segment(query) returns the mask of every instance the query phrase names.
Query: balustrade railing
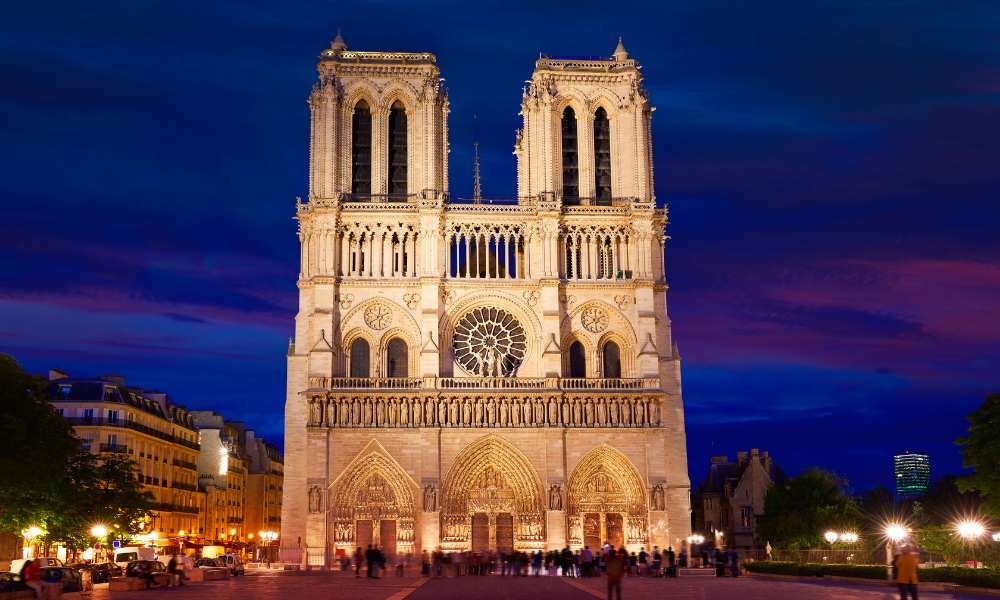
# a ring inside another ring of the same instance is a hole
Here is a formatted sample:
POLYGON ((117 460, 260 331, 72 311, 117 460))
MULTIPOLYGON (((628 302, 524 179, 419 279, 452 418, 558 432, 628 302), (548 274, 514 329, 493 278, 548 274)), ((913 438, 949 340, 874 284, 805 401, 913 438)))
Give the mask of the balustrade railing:
POLYGON ((142 424, 130 419, 117 419, 78 417, 73 417, 65 419, 75 426, 92 426, 115 427, 125 428, 144 433, 160 439, 185 446, 194 450, 200 450, 200 444, 181 438, 170 433, 164 432, 142 424))

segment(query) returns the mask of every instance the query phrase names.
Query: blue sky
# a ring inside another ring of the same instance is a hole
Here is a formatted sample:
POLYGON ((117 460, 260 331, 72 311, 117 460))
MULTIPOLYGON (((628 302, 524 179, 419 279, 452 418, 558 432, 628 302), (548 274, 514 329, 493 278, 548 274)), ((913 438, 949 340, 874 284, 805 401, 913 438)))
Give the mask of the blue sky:
POLYGON ((890 454, 905 448, 930 451, 936 475, 961 469, 955 438, 964 432, 964 418, 989 391, 1000 389, 1000 238, 995 231, 1000 215, 1000 5, 994 2, 712 2, 606 3, 169 2, 21 3, 6 6, 0 24, 0 139, 4 139, 0 184, 0 347, 39 373, 53 366, 81 375, 120 372, 131 382, 168 391, 177 402, 244 419, 266 436, 280 439, 285 356, 296 300, 297 247, 293 220, 294 196, 306 194, 307 94, 315 76, 315 59, 340 26, 351 49, 435 51, 450 93, 451 189, 470 191, 473 130, 479 130, 484 194, 514 194, 516 180, 512 152, 521 88, 539 52, 555 55, 609 55, 620 33, 630 53, 642 63, 653 104, 657 201, 670 203, 669 308, 682 354, 692 477, 702 478, 710 455, 760 446, 791 473, 815 464, 841 472, 857 489, 890 483, 890 454))

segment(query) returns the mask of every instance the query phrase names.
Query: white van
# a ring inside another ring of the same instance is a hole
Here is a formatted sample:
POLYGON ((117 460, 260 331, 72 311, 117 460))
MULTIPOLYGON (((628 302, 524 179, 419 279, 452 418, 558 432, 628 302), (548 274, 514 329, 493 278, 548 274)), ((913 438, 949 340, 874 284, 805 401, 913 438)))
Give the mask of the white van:
POLYGON ((223 554, 216 559, 226 566, 230 571, 231 575, 236 576, 245 574, 245 568, 239 555, 235 554, 223 554))
POLYGON ((129 562, 140 560, 157 560, 155 549, 151 548, 134 546, 128 546, 115 549, 113 562, 123 569, 126 567, 129 562))

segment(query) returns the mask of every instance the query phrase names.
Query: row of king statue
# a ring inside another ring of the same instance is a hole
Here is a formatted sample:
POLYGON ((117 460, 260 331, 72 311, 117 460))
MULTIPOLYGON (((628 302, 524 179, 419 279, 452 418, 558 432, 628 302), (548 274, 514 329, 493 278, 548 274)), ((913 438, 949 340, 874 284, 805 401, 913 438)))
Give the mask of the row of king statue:
POLYGON ((477 193, 463 200, 448 190, 448 97, 433 53, 351 51, 339 35, 319 57, 317 81, 310 95, 309 194, 295 206, 301 252, 294 340, 289 344, 285 427, 285 473, 280 544, 282 561, 321 568, 359 547, 379 546, 389 555, 435 551, 510 552, 612 544, 632 550, 678 544, 690 534, 689 491, 679 357, 667 311, 665 256, 667 210, 656 205, 652 177, 651 108, 639 66, 620 44, 607 59, 563 59, 540 56, 521 96, 522 127, 515 136, 517 194, 508 201, 483 201, 477 193))

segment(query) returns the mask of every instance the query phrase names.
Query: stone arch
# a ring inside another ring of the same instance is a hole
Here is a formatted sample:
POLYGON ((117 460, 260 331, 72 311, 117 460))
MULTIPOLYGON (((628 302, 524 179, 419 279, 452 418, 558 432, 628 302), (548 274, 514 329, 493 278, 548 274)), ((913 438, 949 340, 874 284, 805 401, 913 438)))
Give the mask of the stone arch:
POLYGON ((518 377, 533 376, 540 371, 541 337, 542 326, 536 313, 524 300, 496 290, 469 293, 463 297, 445 312, 439 322, 441 349, 440 356, 442 376, 447 376, 456 372, 464 372, 455 363, 453 352, 453 337, 455 327, 461 318, 471 310, 483 306, 495 307, 507 311, 515 317, 524 329, 526 334, 526 349, 525 358, 517 374, 518 377))
POLYGON ((369 354, 368 367, 369 378, 375 375, 377 365, 374 359, 377 356, 376 351, 378 347, 376 339, 371 336, 369 332, 362 328, 358 327, 350 330, 343 337, 342 347, 343 351, 342 356, 344 375, 351 376, 352 368, 352 348, 355 341, 360 340, 365 340, 368 344, 368 352, 369 354))
POLYGON ((578 342, 583 346, 585 354, 586 364, 586 377, 593 376, 594 357, 596 353, 596 349, 592 340, 581 331, 574 331, 565 333, 561 341, 562 357, 561 355, 563 377, 570 377, 570 349, 573 343, 578 342))
POLYGON ((608 88, 599 88, 592 91, 587 101, 587 111, 593 116, 597 109, 603 107, 607 114, 609 121, 620 115, 624 100, 608 88))
POLYGON ((396 460, 392 458, 378 442, 374 440, 359 453, 330 485, 328 517, 330 524, 331 547, 342 549, 350 554, 359 542, 358 537, 360 530, 372 531, 373 542, 388 548, 395 547, 396 554, 412 553, 414 549, 418 487, 416 483, 396 460), (380 539, 381 533, 395 530, 395 536, 392 540, 380 539), (391 522, 393 527, 386 527, 381 524, 391 522))
POLYGON ((648 544, 648 504, 644 479, 632 462, 620 451, 606 443, 602 443, 583 456, 572 471, 567 487, 567 511, 568 543, 577 547, 591 543, 598 537, 598 544, 607 541, 616 544, 628 545, 631 549, 648 544))
POLYGON ((605 332, 598 340, 596 345, 597 355, 597 363, 601 368, 601 377, 609 377, 605 372, 605 347, 608 342, 613 342, 618 346, 621 377, 635 377, 635 346, 616 330, 605 332))
POLYGON ((394 327, 389 329, 381 336, 378 347, 378 355, 379 373, 389 377, 388 362, 389 343, 397 338, 406 344, 407 360, 407 371, 411 377, 419 371, 419 353, 418 338, 414 337, 410 331, 400 327, 394 327))
POLYGON ((592 337, 596 335, 584 329, 577 324, 585 310, 592 307, 598 307, 604 310, 609 316, 608 326, 597 335, 605 335, 616 331, 625 342, 627 348, 634 348, 637 344, 638 338, 632 323, 621 310, 609 303, 601 300, 589 300, 582 303, 567 313, 561 322, 561 326, 565 332, 574 331, 585 337, 592 337))
POLYGON ((393 81, 381 90, 380 99, 376 109, 382 114, 387 115, 393 103, 397 101, 401 103, 408 117, 413 116, 418 105, 418 94, 416 90, 409 82, 393 81))
MULTIPOLYGON (((420 338, 420 328, 411 311, 391 299, 381 296, 377 296, 368 299, 354 306, 342 316, 341 321, 342 327, 351 329, 356 328, 371 330, 364 320, 364 312, 368 307, 378 303, 386 304, 390 309, 393 316, 388 328, 396 327, 407 332, 409 342, 420 338)), ((376 348, 377 344, 373 344, 372 348, 376 348)), ((378 341, 374 338, 373 343, 378 341)))
MULTIPOLYGON (((470 549, 474 541, 473 523, 474 515, 485 515, 493 532, 497 518, 504 514, 512 517, 512 542, 514 550, 542 549, 545 540, 544 521, 545 510, 541 480, 525 454, 511 443, 496 435, 490 434, 479 439, 468 446, 455 458, 444 479, 441 509, 441 540, 443 549, 470 549)), ((498 538, 490 537, 490 550, 496 550, 498 538)))

